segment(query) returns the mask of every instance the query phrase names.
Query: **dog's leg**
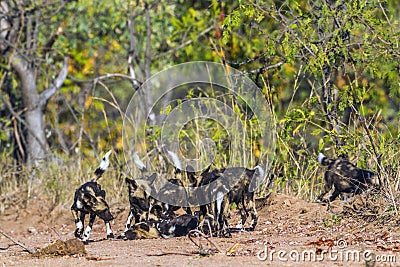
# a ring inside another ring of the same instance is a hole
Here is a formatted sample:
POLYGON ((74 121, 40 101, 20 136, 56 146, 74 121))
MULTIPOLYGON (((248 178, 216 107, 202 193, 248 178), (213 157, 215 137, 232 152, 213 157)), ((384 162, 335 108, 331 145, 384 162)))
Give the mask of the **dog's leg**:
POLYGON ((239 201, 241 202, 237 203, 237 209, 239 210, 241 217, 240 221, 237 223, 236 228, 241 229, 243 228, 247 218, 247 213, 245 209, 245 205, 244 205, 243 201, 239 201))
POLYGON ((129 214, 126 222, 124 231, 121 235, 121 236, 125 236, 125 232, 126 232, 130 229, 132 220, 134 216, 133 211, 132 213, 132 209, 129 214))
POLYGON ((108 240, 109 239, 113 239, 114 237, 114 235, 111 228, 110 222, 108 221, 106 222, 105 220, 106 231, 108 240))
POLYGON ((323 197, 330 191, 333 185, 333 179, 331 179, 330 175, 331 174, 327 172, 329 171, 325 172, 324 177, 325 182, 323 190, 321 194, 319 195, 318 200, 322 202, 323 201, 323 197))
POLYGON ((217 198, 213 206, 213 218, 214 218, 213 222, 214 230, 216 230, 218 232, 223 229, 222 228, 221 226, 222 221, 221 217, 223 213, 223 209, 224 209, 223 205, 225 201, 224 200, 224 193, 222 192, 217 192, 217 198))
POLYGON ((247 201, 247 202, 250 208, 251 220, 250 225, 248 229, 250 231, 254 231, 255 228, 257 224, 258 220, 258 214, 256 209, 256 205, 253 197, 247 201))
POLYGON ((340 194, 341 192, 335 188, 334 192, 332 194, 329 199, 329 202, 333 202, 340 194))
POLYGON ((231 237, 231 233, 229 227, 227 219, 227 215, 229 212, 229 204, 230 204, 227 196, 225 194, 224 200, 222 204, 222 209, 220 213, 219 214, 218 220, 219 222, 219 230, 220 236, 229 238, 231 237))
POLYGON ((137 215, 138 215, 132 208, 129 213, 128 217, 125 224, 125 228, 123 232, 116 238, 119 239, 125 239, 126 237, 126 232, 130 230, 132 224, 132 220, 136 220, 134 222, 134 224, 140 221, 140 220, 137 219, 137 215), (135 213, 136 215, 136 216, 134 215, 135 213))
POLYGON ((87 215, 83 212, 81 212, 75 209, 73 209, 71 210, 73 215, 76 227, 76 229, 74 233, 74 236, 78 238, 82 238, 82 236, 83 232, 85 215, 87 215))
MULTIPOLYGON (((202 229, 203 229, 205 220, 205 217, 207 213, 207 207, 206 205, 202 205, 199 207, 199 211, 194 214, 198 217, 199 221, 199 227, 197 228, 202 229)), ((210 234, 212 237, 211 231, 210 234)))
POLYGON ((90 234, 94 221, 96 217, 96 214, 94 213, 90 213, 90 217, 88 225, 85 230, 84 235, 82 240, 85 244, 89 238, 90 234))
POLYGON ((331 201, 332 202, 340 195, 340 191, 335 188, 334 192, 332 194, 329 198, 327 210, 332 212, 336 214, 332 209, 331 205, 331 201))

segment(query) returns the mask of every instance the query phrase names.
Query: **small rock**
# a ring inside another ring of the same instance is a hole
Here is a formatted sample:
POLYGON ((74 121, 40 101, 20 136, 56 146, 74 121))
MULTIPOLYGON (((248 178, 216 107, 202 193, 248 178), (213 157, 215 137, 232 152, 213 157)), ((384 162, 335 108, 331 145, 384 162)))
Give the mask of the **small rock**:
POLYGON ((33 234, 37 234, 37 232, 36 228, 32 227, 28 227, 27 231, 28 229, 28 233, 33 234))

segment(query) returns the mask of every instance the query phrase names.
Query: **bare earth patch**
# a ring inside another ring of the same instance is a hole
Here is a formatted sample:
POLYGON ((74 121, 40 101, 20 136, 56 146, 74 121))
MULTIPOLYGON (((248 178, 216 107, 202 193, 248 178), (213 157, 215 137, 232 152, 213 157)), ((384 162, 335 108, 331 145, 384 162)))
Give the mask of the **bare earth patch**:
MULTIPOLYGON (((3 231, 17 240, 39 251, 54 246, 61 251, 67 248, 64 243, 72 242, 77 249, 76 253, 46 254, 39 257, 33 256, 4 236, 0 235, 0 265, 8 266, 119 266, 139 264, 143 266, 248 266, 253 265, 278 266, 316 266, 374 266, 392 266, 400 264, 400 230, 398 222, 391 221, 386 223, 383 219, 366 221, 358 217, 337 215, 327 211, 327 207, 319 203, 312 203, 286 195, 272 194, 263 208, 259 210, 259 222, 254 232, 246 232, 234 233, 232 238, 211 238, 212 244, 203 238, 195 237, 194 241, 202 245, 202 252, 187 236, 178 238, 124 241, 120 240, 106 240, 105 226, 101 220, 96 220, 91 236, 91 242, 83 248, 73 240, 74 225, 69 206, 50 207, 45 199, 35 199, 30 202, 27 209, 16 207, 5 211, 0 218, 0 226, 3 231), (215 253, 213 242, 221 249, 222 253, 215 253), (375 258, 376 262, 369 261, 370 258, 375 258)), ((111 207, 116 219, 112 225, 115 235, 121 233, 128 211, 128 207, 111 207)), ((239 218, 233 211, 231 221, 234 226, 239 218)), ((343 205, 340 201, 336 201, 336 207, 343 205)))

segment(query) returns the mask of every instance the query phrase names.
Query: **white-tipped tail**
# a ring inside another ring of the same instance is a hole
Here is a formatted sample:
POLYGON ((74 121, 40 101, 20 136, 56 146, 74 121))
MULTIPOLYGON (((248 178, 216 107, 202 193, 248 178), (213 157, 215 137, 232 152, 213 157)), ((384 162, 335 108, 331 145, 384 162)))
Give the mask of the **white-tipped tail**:
POLYGON ((327 157, 322 153, 321 152, 318 154, 318 158, 317 159, 319 164, 322 164, 323 159, 327 157))
POLYGON ((134 161, 134 162, 141 171, 145 171, 146 169, 146 167, 144 163, 140 160, 139 156, 135 153, 133 157, 134 161))
POLYGON ((109 150, 104 156, 101 162, 100 163, 99 168, 105 171, 108 167, 110 162, 109 161, 109 157, 112 152, 112 150, 109 150))
POLYGON ((103 157, 101 162, 100 163, 98 167, 95 171, 95 175, 96 174, 99 179, 102 175, 107 169, 110 163, 109 158, 109 157, 112 152, 112 150, 109 150, 103 157))
POLYGON ((171 151, 167 150, 168 155, 170 156, 174 165, 174 167, 180 170, 182 170, 182 167, 181 163, 177 154, 171 151))

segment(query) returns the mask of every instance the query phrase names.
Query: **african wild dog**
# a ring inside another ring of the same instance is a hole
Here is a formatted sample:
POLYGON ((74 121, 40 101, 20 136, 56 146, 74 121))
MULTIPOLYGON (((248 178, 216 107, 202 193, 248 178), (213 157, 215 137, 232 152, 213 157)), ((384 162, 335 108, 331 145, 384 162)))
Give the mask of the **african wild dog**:
POLYGON ((156 221, 151 220, 138 223, 132 226, 129 230, 125 232, 125 239, 129 240, 140 239, 147 239, 163 237, 164 238, 169 238, 183 236, 187 235, 190 231, 195 229, 198 227, 199 221, 196 217, 188 214, 184 214, 179 216, 176 216, 172 214, 164 214, 156 221))
POLYGON ((104 220, 107 231, 107 238, 114 238, 110 223, 114 219, 110 211, 109 206, 105 200, 106 194, 97 181, 107 169, 109 164, 109 157, 112 151, 111 149, 104 156, 99 166, 95 171, 96 179, 81 185, 76 191, 74 197, 74 202, 71 209, 76 225, 76 229, 74 233, 75 237, 80 238, 84 242, 88 241, 93 224, 96 217, 97 216, 104 220), (83 233, 84 226, 84 222, 86 214, 90 215, 89 223, 84 232, 83 233))
POLYGON ((376 173, 368 170, 361 169, 349 162, 346 155, 340 155, 338 159, 333 159, 327 158, 323 153, 319 153, 317 160, 323 166, 329 166, 324 175, 325 184, 322 192, 318 198, 318 200, 322 201, 325 194, 329 192, 334 185, 334 191, 329 198, 329 202, 334 201, 340 194, 345 193, 351 193, 358 194, 365 190, 371 186, 377 186, 379 183, 376 177, 376 173))
POLYGON ((124 234, 124 239, 132 240, 135 239, 147 239, 163 237, 163 238, 167 238, 183 236, 187 235, 190 231, 195 229, 198 227, 199 221, 197 217, 190 215, 186 214, 177 216, 172 212, 165 212, 160 205, 156 205, 152 207, 151 212, 153 216, 146 221, 143 221, 135 224, 128 230, 124 234))
MULTIPOLYGON (((231 204, 235 203, 241 215, 241 220, 237 226, 237 228, 243 229, 245 222, 250 214, 252 219, 249 227, 245 230, 253 231, 257 223, 258 218, 255 203, 255 197, 254 192, 250 192, 250 184, 254 177, 264 177, 264 172, 259 165, 253 170, 242 167, 234 167, 211 170, 211 165, 197 177, 194 168, 188 164, 185 172, 186 176, 184 180, 187 186, 193 187, 204 186, 209 188, 204 191, 211 193, 211 198, 216 197, 216 200, 209 204, 203 205, 198 208, 200 209, 197 213, 202 226, 206 218, 211 218, 212 225, 211 230, 216 231, 223 236, 231 236, 227 222, 227 218, 231 204), (223 185, 222 179, 228 183, 223 185), (236 181, 235 185, 229 183, 236 181)), ((182 168, 180 161, 175 153, 168 151, 168 154, 172 160, 178 172, 182 176, 181 172, 182 168)), ((186 210, 188 214, 192 214, 190 206, 186 210)), ((189 202, 197 202, 196 200, 190 199, 189 202)))
MULTIPOLYGON (((175 169, 175 178, 169 179, 165 181, 161 178, 157 179, 158 175, 154 172, 151 176, 145 175, 138 180, 145 181, 139 185, 137 181, 127 178, 125 179, 128 189, 128 194, 130 205, 130 212, 126 222, 124 231, 118 238, 130 238, 125 234, 132 234, 127 232, 133 227, 137 230, 147 228, 143 224, 151 223, 159 220, 161 215, 174 214, 172 213, 180 208, 180 207, 167 204, 159 201, 150 196, 149 192, 166 196, 170 195, 178 198, 179 199, 185 199, 187 195, 177 195, 180 194, 186 194, 185 190, 176 191, 174 185, 184 187, 180 179, 179 180, 180 170, 175 169), (142 225, 134 226, 139 223, 142 225)), ((134 158, 135 163, 143 174, 147 172, 146 166, 135 153, 134 158)))
MULTIPOLYGON (((185 214, 180 216, 175 216, 174 211, 176 211, 178 207, 166 204, 156 200, 147 194, 148 190, 154 190, 154 188, 147 188, 145 190, 137 184, 135 180, 126 178, 126 182, 128 187, 128 191, 130 204, 130 212, 125 227, 124 231, 118 238, 127 240, 138 239, 146 239, 162 237, 167 238, 185 235, 191 230, 196 229, 198 225, 198 219, 194 216, 185 214)), ((168 195, 173 193, 169 183, 166 183, 157 193, 168 195)), ((154 172, 151 176, 147 177, 147 183, 145 185, 152 187, 157 176, 154 172)), ((181 185, 181 181, 177 179, 169 179, 170 184, 181 185)))
MULTIPOLYGON (((144 189, 133 179, 125 178, 125 181, 128 188, 128 194, 130 205, 130 211, 127 220, 125 224, 125 229, 123 233, 118 238, 125 238, 125 234, 130 230, 133 220, 133 225, 138 223, 145 222, 152 218, 154 214, 151 210, 152 203, 152 199, 144 189)), ((155 173, 148 177, 152 182, 156 177, 155 173)))
POLYGON ((167 238, 183 236, 186 236, 190 231, 195 229, 198 227, 199 223, 199 219, 196 217, 192 215, 188 214, 185 214, 175 217, 162 218, 157 226, 157 228, 160 233, 162 237, 167 238))
MULTIPOLYGON (((242 167, 232 167, 224 169, 216 169, 210 172, 206 172, 202 174, 202 179, 199 186, 211 186, 213 181, 217 182, 214 184, 215 188, 210 192, 216 196, 216 200, 209 204, 200 206, 200 216, 202 221, 207 215, 212 218, 212 231, 217 231, 220 236, 231 237, 230 230, 228 226, 227 217, 229 213, 229 209, 231 204, 235 203, 241 215, 241 219, 235 228, 239 228, 243 230, 244 225, 250 213, 252 219, 249 227, 244 230, 253 231, 257 225, 258 217, 255 202, 255 193, 250 191, 250 185, 254 176, 259 177, 264 177, 264 172, 260 166, 258 166, 254 169, 249 169, 242 167), (219 178, 223 178, 232 181, 237 181, 230 190, 224 185, 219 182, 219 178)), ((206 229, 203 225, 202 229, 206 229)))

